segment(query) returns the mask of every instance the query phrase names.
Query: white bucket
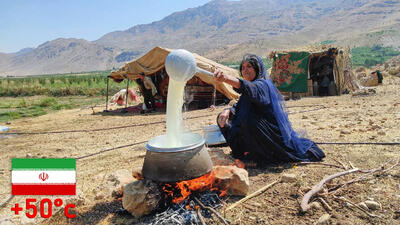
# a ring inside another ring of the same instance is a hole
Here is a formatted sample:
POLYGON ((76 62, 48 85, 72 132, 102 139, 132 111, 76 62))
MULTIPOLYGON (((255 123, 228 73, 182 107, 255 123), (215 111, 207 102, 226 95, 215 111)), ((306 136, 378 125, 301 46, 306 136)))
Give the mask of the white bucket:
POLYGON ((226 141, 218 126, 219 125, 210 125, 203 128, 204 138, 207 146, 208 145, 217 145, 226 143, 226 141))

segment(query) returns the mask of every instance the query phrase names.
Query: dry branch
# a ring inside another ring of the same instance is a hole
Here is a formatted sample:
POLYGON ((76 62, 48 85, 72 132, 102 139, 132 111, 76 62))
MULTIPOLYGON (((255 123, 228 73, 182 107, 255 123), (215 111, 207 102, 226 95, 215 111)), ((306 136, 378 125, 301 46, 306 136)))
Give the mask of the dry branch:
POLYGON ((313 195, 321 191, 325 183, 335 178, 349 174, 359 171, 359 170, 360 169, 356 168, 354 169, 353 169, 337 173, 329 176, 320 181, 319 183, 308 192, 305 194, 301 202, 301 208, 304 213, 310 209, 309 201, 313 195))
POLYGON ((276 184, 276 183, 280 182, 280 180, 276 180, 278 181, 275 181, 267 185, 253 193, 249 195, 228 207, 227 210, 230 210, 234 208, 245 201, 247 201, 249 199, 259 195, 265 191, 269 188, 276 184))
POLYGON ((336 197, 334 198, 345 202, 346 202, 350 204, 356 208, 363 212, 367 215, 371 217, 380 217, 374 214, 370 213, 366 210, 352 202, 343 197, 336 197))
MULTIPOLYGON (((393 160, 391 160, 379 167, 375 169, 369 170, 362 170, 358 168, 354 168, 350 170, 345 171, 334 174, 327 177, 322 180, 314 187, 310 191, 305 194, 301 202, 301 208, 304 213, 310 209, 309 201, 313 195, 314 195, 321 191, 325 183, 330 181, 338 177, 352 173, 356 172, 367 173, 367 174, 339 185, 334 188, 331 188, 330 191, 334 190, 333 194, 335 192, 346 185, 361 181, 367 179, 367 176, 372 174, 376 172, 386 172, 390 170, 391 170, 397 166, 400 166, 400 158, 399 156, 396 163, 390 167, 386 169, 385 168, 386 165, 392 161, 393 160)), ((331 192, 326 193, 329 194, 333 192, 331 192)), ((352 167, 353 165, 349 162, 352 167)))
POLYGON ((202 225, 206 225, 204 218, 201 213, 201 211, 199 207, 196 209, 197 216, 199 217, 199 218, 202 225))
POLYGON ((310 164, 319 165, 323 165, 337 168, 344 169, 345 169, 343 165, 341 166, 333 164, 318 162, 300 162, 297 164, 302 165, 306 165, 310 164))
POLYGON ((214 209, 212 207, 206 206, 197 198, 195 196, 194 199, 202 208, 207 209, 211 211, 213 213, 218 217, 220 221, 227 225, 231 224, 223 217, 214 209))

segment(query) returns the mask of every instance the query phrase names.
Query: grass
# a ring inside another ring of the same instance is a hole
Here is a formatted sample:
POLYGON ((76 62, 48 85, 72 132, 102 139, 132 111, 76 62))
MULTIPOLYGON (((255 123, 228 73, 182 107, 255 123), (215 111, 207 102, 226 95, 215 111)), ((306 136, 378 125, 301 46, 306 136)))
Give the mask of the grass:
POLYGON ((390 47, 384 47, 377 45, 373 46, 370 46, 358 47, 351 49, 352 61, 353 66, 359 67, 362 66, 369 67, 373 66, 377 64, 381 64, 390 59, 396 56, 400 55, 400 51, 397 51, 390 47))
MULTIPOLYGON (((55 97, 76 95, 89 96, 106 96, 107 76, 111 71, 102 71, 100 72, 93 72, 81 74, 69 74, 47 75, 43 75, 23 77, 14 77, 0 78, 0 97, 4 96, 13 97, 43 95, 55 97)), ((126 82, 116 83, 109 79, 109 93, 114 93, 126 87, 126 82)), ((136 88, 136 83, 131 81, 130 86, 136 88)))
POLYGON ((89 105, 98 104, 103 104, 105 99, 99 96, 93 97, 75 96, 61 97, 35 96, 30 97, 0 97, 0 122, 6 122, 22 118, 34 117, 42 115, 55 111, 64 109, 68 109, 84 107, 89 105))

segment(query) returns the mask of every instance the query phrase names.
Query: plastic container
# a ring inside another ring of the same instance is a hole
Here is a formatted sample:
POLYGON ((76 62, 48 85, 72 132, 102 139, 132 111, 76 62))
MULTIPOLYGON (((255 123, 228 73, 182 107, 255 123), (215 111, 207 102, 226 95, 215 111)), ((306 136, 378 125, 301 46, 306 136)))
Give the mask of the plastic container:
POLYGON ((226 143, 226 141, 218 126, 219 125, 210 125, 203 128, 204 138, 207 146, 208 145, 217 145, 226 143))
POLYGON ((9 130, 9 127, 4 126, 0 126, 0 132, 4 132, 9 130))

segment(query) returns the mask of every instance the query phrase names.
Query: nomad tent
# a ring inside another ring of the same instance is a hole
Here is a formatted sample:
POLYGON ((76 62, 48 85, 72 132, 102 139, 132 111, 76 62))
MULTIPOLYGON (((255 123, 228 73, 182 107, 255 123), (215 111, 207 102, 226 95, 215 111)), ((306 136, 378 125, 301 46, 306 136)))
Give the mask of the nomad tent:
MULTIPOLYGON (((155 47, 140 58, 128 63, 117 71, 112 72, 108 77, 112 79, 116 82, 121 82, 125 79, 137 81, 143 76, 149 76, 158 94, 158 97, 163 99, 164 102, 167 98, 168 86, 169 77, 165 70, 164 62, 165 63, 166 56, 173 50, 160 47, 155 47)), ((206 75, 197 73, 192 79, 188 81, 185 90, 185 102, 194 103, 194 108, 203 108, 208 107, 213 100, 218 103, 224 100, 238 99, 239 94, 232 89, 232 87, 223 83, 217 82, 211 77, 206 75)), ((238 71, 220 64, 196 54, 194 54, 197 64, 197 66, 208 71, 213 72, 218 69, 223 71, 228 74, 237 77, 239 76, 238 71)))
POLYGON ((271 78, 281 92, 289 92, 302 93, 306 96, 316 96, 339 95, 347 91, 354 91, 353 81, 355 77, 351 75, 351 66, 349 49, 343 50, 333 46, 319 45, 320 46, 305 47, 289 51, 275 52, 271 52, 270 57, 273 62, 273 66, 271 72, 271 78))

